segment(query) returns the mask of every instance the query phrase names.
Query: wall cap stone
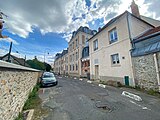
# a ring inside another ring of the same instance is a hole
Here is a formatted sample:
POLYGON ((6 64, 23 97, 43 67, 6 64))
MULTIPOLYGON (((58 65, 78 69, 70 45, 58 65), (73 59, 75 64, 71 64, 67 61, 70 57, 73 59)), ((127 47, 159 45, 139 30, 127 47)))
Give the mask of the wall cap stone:
POLYGON ((30 71, 39 72, 40 70, 35 69, 23 66, 11 63, 0 60, 0 68, 14 69, 25 70, 30 71))

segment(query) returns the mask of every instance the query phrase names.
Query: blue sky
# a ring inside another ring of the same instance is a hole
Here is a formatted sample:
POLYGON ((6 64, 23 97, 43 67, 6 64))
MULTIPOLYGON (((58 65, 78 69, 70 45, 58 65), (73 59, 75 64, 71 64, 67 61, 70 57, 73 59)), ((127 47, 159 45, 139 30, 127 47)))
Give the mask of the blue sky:
MULTIPOLYGON (((117 15, 122 13, 126 10, 130 11, 130 5, 133 0, 72 0, 38 0, 40 1, 34 0, 7 0, 9 1, 0 0, 0 10, 9 16, 6 18, 4 17, 5 22, 4 27, 3 34, 10 37, 6 39, 0 39, 0 57, 8 52, 10 43, 12 40, 13 44, 12 54, 18 57, 23 57, 23 59, 26 54, 27 59, 33 59, 35 55, 39 60, 44 61, 44 55, 45 53, 47 63, 53 63, 54 59, 54 55, 58 52, 60 52, 68 47, 68 42, 70 39, 73 31, 77 30, 81 26, 87 26, 92 29, 96 30, 106 24, 109 20, 117 15)), ((141 15, 144 15, 156 19, 160 20, 160 14, 158 8, 160 4, 159 0, 135 0, 139 7, 141 15)))

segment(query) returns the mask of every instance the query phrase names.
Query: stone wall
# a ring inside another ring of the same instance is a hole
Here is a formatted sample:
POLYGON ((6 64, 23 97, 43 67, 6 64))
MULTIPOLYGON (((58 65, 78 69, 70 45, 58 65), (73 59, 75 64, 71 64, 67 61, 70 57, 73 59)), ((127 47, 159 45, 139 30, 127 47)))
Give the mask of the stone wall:
POLYGON ((18 67, 20 68, 16 69, 15 69, 17 65, 14 66, 14 68, 6 66, 6 68, 1 66, 1 60, 0 62, 0 120, 14 120, 18 115, 21 111, 25 102, 27 99, 29 94, 33 88, 36 84, 39 76, 39 71, 27 68, 26 68, 27 70, 26 71, 24 67, 21 70, 19 65, 18 67))
MULTIPOLYGON (((150 54, 148 55, 136 57, 132 57, 132 60, 134 68, 134 73, 135 81, 136 85, 147 90, 153 89, 152 90, 158 91, 158 83, 157 79, 156 70, 154 58, 153 54, 150 54)), ((157 55, 158 57, 158 61, 160 64, 160 53, 156 53, 159 55, 157 55)))

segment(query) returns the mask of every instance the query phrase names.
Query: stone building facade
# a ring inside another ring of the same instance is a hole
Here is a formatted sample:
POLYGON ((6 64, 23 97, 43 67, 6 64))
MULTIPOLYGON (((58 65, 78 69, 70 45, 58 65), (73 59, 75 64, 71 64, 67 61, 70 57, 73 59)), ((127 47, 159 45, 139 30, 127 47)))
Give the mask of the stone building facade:
POLYGON ((34 69, 24 67, 10 63, 4 62, 5 61, 0 61, 0 120, 14 120, 22 110, 23 106, 25 102, 28 98, 29 93, 31 92, 33 88, 36 84, 39 76, 39 71, 34 69))
POLYGON ((133 48, 131 53, 132 57, 133 66, 134 70, 134 75, 136 86, 138 86, 147 90, 151 90, 160 91, 160 27, 156 27, 156 28, 151 29, 142 34, 133 40, 133 48))

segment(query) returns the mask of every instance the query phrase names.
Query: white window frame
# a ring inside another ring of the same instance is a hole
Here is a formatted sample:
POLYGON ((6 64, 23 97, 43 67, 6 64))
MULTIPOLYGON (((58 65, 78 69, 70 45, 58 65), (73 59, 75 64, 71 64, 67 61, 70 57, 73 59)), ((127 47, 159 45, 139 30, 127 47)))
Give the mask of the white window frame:
POLYGON ((98 48, 98 39, 97 39, 93 41, 93 49, 95 52, 98 48))
POLYGON ((115 28, 109 31, 109 38, 110 44, 114 43, 114 42, 118 41, 118 36, 117 29, 115 28))
POLYGON ((120 58, 118 53, 114 54, 112 54, 111 57, 111 64, 114 65, 119 65, 120 63, 120 58))

